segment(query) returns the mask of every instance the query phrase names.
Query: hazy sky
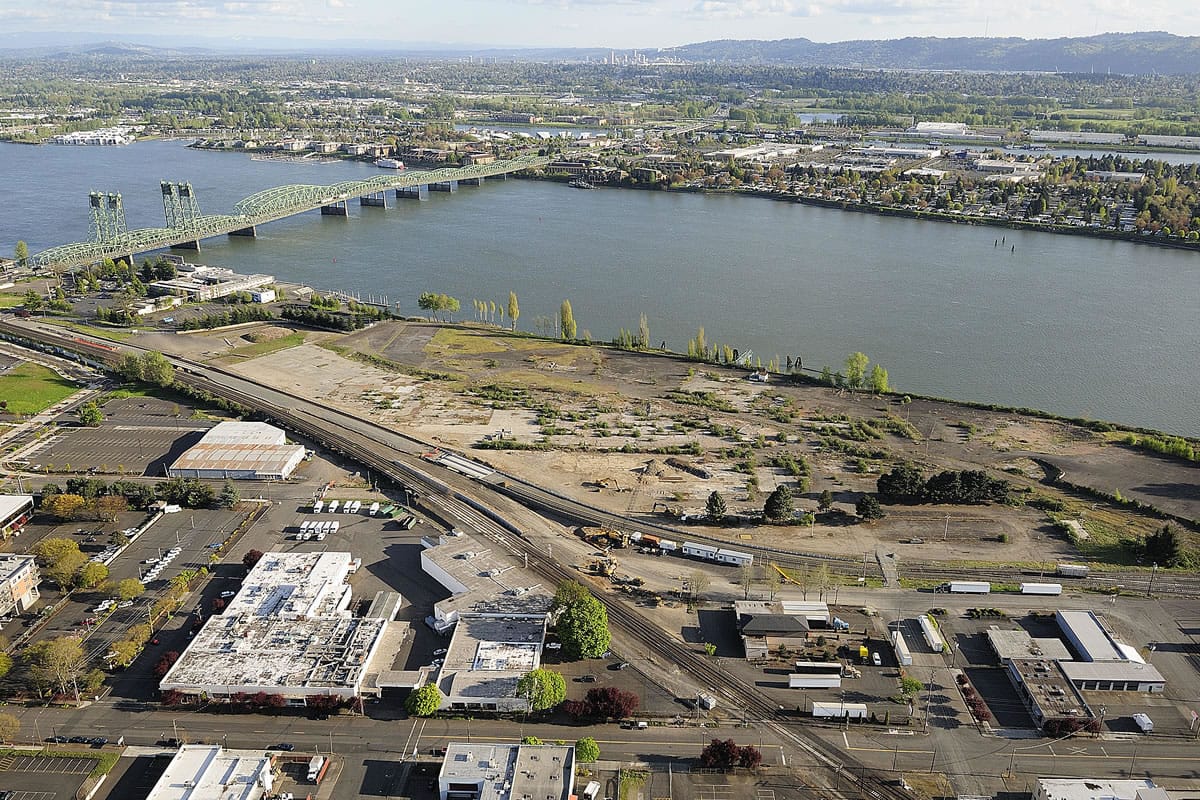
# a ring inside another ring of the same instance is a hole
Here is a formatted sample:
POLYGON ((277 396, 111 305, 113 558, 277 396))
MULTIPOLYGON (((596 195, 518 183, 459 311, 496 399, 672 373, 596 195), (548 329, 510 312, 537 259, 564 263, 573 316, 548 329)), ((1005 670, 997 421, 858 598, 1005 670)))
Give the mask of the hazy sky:
POLYGON ((982 0, 42 0, 0 0, 0 30, 11 32, 88 31, 125 39, 156 34, 222 36, 258 36, 309 39, 365 39, 382 41, 557 46, 634 47, 668 46, 718 38, 808 38, 818 41, 896 38, 906 36, 1021 36, 1027 38, 1091 35, 1111 31, 1165 30, 1182 35, 1200 35, 1200 18, 1184 0, 1021 0, 999 3, 982 0))

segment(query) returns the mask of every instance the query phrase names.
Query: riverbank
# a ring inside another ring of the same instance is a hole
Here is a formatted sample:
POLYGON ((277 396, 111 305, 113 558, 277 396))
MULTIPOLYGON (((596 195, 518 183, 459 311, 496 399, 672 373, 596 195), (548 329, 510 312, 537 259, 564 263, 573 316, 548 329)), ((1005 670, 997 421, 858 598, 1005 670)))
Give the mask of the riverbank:
MULTIPOLYGON (((1085 226, 1060 225, 1027 220, 915 209, 818 197, 774 190, 765 191, 751 188, 717 189, 684 186, 666 187, 655 184, 601 184, 594 185, 610 188, 712 195, 740 195, 820 207, 829 209, 919 220, 951 223, 961 225, 998 227, 1007 229, 1077 236, 1148 245, 1187 251, 1200 252, 1200 239, 1193 241, 1160 235, 1085 226)), ((568 183, 563 177, 526 172, 514 173, 512 177, 568 183)))

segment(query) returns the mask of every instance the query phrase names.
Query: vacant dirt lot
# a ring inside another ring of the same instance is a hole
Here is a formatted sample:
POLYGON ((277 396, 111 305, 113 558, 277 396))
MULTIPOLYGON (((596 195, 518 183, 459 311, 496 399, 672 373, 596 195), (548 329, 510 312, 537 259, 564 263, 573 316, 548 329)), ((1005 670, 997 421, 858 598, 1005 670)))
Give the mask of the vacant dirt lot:
MULTIPOLYGON (((1119 558, 1120 540, 1138 537, 1163 524, 1158 520, 1068 495, 1040 482, 1045 475, 1035 458, 1060 466, 1070 481, 1140 499, 1183 517, 1200 518, 1197 468, 1110 443, 1104 435, 1071 424, 938 402, 854 393, 805 384, 749 382, 744 371, 694 363, 681 358, 563 344, 491 328, 394 321, 349 335, 306 332, 303 344, 234 363, 231 368, 272 385, 309 394, 583 500, 638 519, 666 511, 700 513, 710 492, 720 492, 732 513, 755 513, 775 486, 807 484, 794 501, 798 511, 816 511, 823 490, 832 493, 832 513, 818 514, 812 526, 775 527, 750 523, 705 532, 812 552, 859 553, 900 546, 910 560, 962 559, 1030 563, 1075 558, 1119 558), (1011 480, 1019 498, 1043 497, 1063 504, 1058 517, 1082 520, 1093 538, 1072 544, 1046 513, 1027 506, 889 506, 884 521, 854 525, 854 505, 864 493, 874 491, 878 474, 905 460, 930 473, 946 469, 983 469, 1011 480)), ((183 336, 188 354, 214 358, 247 345, 251 331, 183 336)))

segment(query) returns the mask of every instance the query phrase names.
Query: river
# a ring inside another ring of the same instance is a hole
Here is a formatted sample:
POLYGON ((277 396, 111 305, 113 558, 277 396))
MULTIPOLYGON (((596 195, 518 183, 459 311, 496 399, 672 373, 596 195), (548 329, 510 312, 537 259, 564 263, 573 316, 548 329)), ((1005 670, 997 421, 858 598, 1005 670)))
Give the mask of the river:
MULTIPOLYGON (((1196 366, 1200 345, 1200 254, 1115 241, 877 216, 753 198, 608 189, 576 190, 560 184, 509 179, 416 201, 392 201, 388 211, 351 205, 349 218, 323 218, 314 212, 260 227, 259 238, 206 240, 198 261, 266 273, 324 288, 387 295, 410 314, 420 291, 444 291, 459 298, 469 316, 472 298, 504 300, 511 289, 521 298, 521 327, 534 330, 537 316, 553 316, 564 298, 571 300, 580 331, 605 340, 647 313, 653 340, 681 351, 701 324, 709 341, 752 350, 765 361, 799 354, 807 367, 838 366, 851 351, 861 350, 889 369, 893 385, 912 392, 1028 407, 1200 435, 1196 366)), ((162 225, 159 179, 192 181, 203 211, 224 212, 251 192, 288 182, 330 183, 379 173, 367 163, 303 164, 254 161, 244 154, 194 151, 176 142, 148 142, 120 148, 0 145, 0 195, 7 199, 0 221, 0 252, 10 253, 19 238, 33 251, 88 237, 87 192, 122 191, 130 228, 162 225)))

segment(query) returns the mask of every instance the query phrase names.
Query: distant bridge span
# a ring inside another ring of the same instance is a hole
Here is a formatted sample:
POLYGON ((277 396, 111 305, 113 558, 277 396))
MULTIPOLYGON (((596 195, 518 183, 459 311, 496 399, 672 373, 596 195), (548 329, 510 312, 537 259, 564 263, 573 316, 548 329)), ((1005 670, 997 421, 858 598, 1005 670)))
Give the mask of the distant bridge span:
MULTIPOLYGON (((166 200, 167 227, 125 230, 119 195, 92 194, 93 228, 91 240, 52 247, 31 257, 31 264, 42 270, 63 269, 99 262, 107 258, 129 258, 152 250, 180 246, 198 247, 199 240, 221 235, 240 233, 252 234, 256 226, 308 211, 341 207, 349 200, 382 194, 386 192, 481 179, 543 166, 551 160, 542 156, 529 155, 491 163, 433 170, 407 170, 328 185, 293 184, 260 191, 238 202, 232 214, 200 215, 189 186, 171 210, 170 200, 166 200), (113 225, 98 221, 105 217, 105 199, 119 217, 113 225)), ((163 183, 164 198, 176 185, 163 183)))

